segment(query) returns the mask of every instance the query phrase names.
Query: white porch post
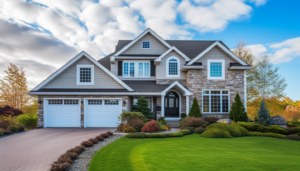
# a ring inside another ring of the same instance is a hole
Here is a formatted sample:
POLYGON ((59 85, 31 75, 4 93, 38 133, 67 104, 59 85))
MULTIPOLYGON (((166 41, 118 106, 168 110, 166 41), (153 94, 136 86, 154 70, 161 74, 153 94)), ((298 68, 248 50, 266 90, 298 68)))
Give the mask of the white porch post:
POLYGON ((162 95, 161 96, 161 114, 164 118, 165 115, 164 114, 164 97, 166 96, 162 95))
POLYGON ((186 115, 188 115, 189 111, 189 96, 187 94, 186 99, 186 115))

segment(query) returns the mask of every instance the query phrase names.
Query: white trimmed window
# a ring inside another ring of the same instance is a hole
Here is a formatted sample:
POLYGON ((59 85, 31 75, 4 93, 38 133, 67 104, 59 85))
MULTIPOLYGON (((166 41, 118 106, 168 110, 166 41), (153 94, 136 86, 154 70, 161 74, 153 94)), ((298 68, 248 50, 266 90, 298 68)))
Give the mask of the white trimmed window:
POLYGON ((229 113, 230 99, 228 90, 203 90, 202 93, 202 112, 205 113, 229 113))
POLYGON ((150 49, 150 41, 143 41, 142 44, 142 48, 145 49, 150 49))
POLYGON ((223 60, 208 60, 207 65, 208 73, 207 71, 208 75, 208 79, 225 79, 225 61, 223 60))
MULTIPOLYGON (((145 97, 145 98, 148 102, 148 106, 151 111, 153 111, 153 106, 152 108, 153 104, 153 98, 151 97, 145 97)), ((133 105, 137 105, 137 102, 140 97, 133 97, 133 105)))
POLYGON ((150 62, 148 61, 124 61, 123 64, 123 77, 130 77, 135 78, 133 77, 142 78, 149 78, 150 76, 150 62))
POLYGON ((77 65, 77 85, 94 85, 94 66, 92 65, 77 65))
POLYGON ((180 77, 180 60, 176 57, 171 57, 167 59, 166 67, 167 71, 167 75, 165 76, 170 77, 180 77))

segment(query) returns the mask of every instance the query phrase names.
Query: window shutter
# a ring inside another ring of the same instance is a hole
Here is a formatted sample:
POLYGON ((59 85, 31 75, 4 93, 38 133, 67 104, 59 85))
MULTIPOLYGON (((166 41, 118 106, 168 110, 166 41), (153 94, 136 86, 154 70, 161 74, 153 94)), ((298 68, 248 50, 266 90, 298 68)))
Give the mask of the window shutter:
POLYGON ((118 76, 122 76, 122 71, 123 73, 122 69, 123 71, 123 61, 118 61, 118 76))
POLYGON ((155 76, 155 68, 154 61, 151 61, 151 76, 155 76))

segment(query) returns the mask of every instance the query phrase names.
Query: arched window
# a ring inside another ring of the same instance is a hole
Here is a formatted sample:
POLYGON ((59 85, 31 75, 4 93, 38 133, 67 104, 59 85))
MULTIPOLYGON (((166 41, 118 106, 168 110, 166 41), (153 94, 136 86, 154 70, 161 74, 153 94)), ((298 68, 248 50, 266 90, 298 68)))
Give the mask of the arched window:
POLYGON ((168 59, 167 62, 167 76, 171 77, 175 77, 179 76, 179 59, 173 57, 172 59, 172 57, 168 59))

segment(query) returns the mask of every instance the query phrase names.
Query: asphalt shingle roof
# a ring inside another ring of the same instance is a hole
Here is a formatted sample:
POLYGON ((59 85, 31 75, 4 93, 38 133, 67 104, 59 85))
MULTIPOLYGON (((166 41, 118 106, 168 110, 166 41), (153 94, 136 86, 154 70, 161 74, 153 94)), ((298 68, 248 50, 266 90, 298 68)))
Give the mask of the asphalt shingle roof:
POLYGON ((123 82, 133 89, 136 92, 161 92, 166 89, 169 85, 166 85, 156 84, 156 81, 129 81, 123 80, 123 82))

